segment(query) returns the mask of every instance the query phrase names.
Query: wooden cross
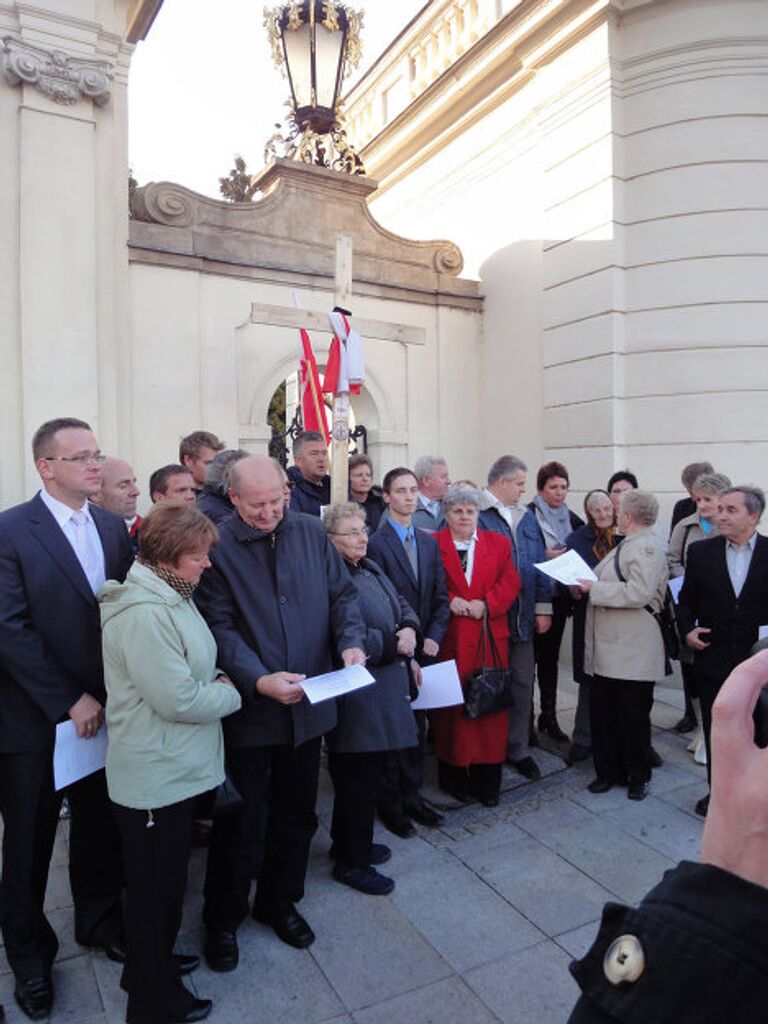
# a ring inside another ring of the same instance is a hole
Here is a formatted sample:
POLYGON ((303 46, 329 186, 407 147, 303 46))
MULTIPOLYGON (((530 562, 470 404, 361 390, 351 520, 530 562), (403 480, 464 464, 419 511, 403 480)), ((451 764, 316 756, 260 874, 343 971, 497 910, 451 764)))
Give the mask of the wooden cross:
MULTIPOLYGON (((334 395, 332 437, 331 503, 348 501, 349 403, 349 392, 334 395)), ((327 314, 257 303, 252 303, 250 322, 255 324, 304 329, 317 333, 333 334, 327 314)), ((364 339, 372 338, 406 344, 426 344, 426 333, 424 328, 370 319, 354 317, 350 323, 364 339)), ((353 245, 351 235, 338 235, 336 241, 336 254, 334 295, 335 305, 352 310, 352 267, 353 245)))

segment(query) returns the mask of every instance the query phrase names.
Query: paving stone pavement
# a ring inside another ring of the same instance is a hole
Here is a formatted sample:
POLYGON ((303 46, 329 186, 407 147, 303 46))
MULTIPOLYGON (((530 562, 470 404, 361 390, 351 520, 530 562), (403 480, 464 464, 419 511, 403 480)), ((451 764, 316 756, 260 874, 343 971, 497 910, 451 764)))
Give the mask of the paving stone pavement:
MULTIPOLYGON (((330 876, 328 827, 333 796, 328 778, 323 776, 319 809, 321 825, 313 844, 306 896, 300 908, 317 932, 317 942, 306 952, 283 945, 270 930, 249 919, 239 931, 241 959, 237 972, 218 976, 203 966, 189 979, 198 994, 215 999, 211 1024, 400 1024, 499 1024, 563 1024, 578 994, 567 965, 591 945, 603 903, 610 899, 635 902, 680 858, 697 858, 703 823, 693 813, 694 802, 706 791, 705 772, 685 750, 687 739, 671 731, 683 704, 680 690, 658 688, 653 712, 654 744, 666 763, 654 773, 650 796, 641 803, 629 802, 621 788, 596 797, 584 788, 592 777, 591 762, 568 768, 560 756, 566 749, 550 741, 536 753, 544 778, 532 784, 505 767, 502 801, 497 809, 448 806, 433 783, 426 786, 426 795, 447 809, 445 825, 436 831, 419 827, 417 837, 402 841, 379 827, 376 838, 391 845, 394 854, 386 869, 398 882, 390 898, 367 897, 335 883, 330 876)), ((67 870, 67 829, 63 823, 58 835, 46 904, 62 945, 53 971, 56 996, 52 1024, 123 1024, 126 998, 118 986, 119 966, 75 944, 67 870)), ((179 949, 199 953, 204 936, 199 922, 205 851, 195 850, 192 857, 179 949)), ((9 1024, 27 1020, 13 1003, 13 978, 0 952, 0 995, 9 1024)), ((562 674, 559 700, 561 725, 571 728, 577 688, 562 674)))

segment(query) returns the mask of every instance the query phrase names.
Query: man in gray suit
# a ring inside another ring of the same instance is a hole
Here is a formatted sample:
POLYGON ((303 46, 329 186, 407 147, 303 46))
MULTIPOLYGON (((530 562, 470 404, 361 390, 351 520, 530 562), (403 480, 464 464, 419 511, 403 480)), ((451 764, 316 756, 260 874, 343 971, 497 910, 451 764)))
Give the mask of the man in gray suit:
POLYGON ((418 506, 412 517, 412 523, 415 528, 436 532, 444 528, 446 524, 442 506, 442 501, 451 482, 446 460, 442 456, 424 455, 415 462, 414 471, 419 489, 418 506))

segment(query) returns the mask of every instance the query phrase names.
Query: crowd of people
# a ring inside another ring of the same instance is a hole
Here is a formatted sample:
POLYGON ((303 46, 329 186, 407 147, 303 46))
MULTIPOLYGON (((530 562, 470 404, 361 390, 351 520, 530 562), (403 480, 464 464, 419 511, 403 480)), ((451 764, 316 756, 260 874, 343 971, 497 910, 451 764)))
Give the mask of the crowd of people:
MULTIPOLYGON (((292 947, 307 948, 316 935, 297 907, 304 893, 323 745, 333 788, 331 869, 334 880, 371 896, 391 893, 396 881, 380 870, 392 852, 373 840, 375 819, 404 839, 443 822, 446 807, 476 801, 489 808, 499 803, 504 763, 532 783, 542 775, 535 753, 541 735, 557 744, 567 762, 594 759, 593 794, 624 785, 630 800, 643 800, 659 758, 651 744, 652 688, 670 670, 668 578, 683 577, 676 610, 687 705, 677 730, 693 733, 701 717, 710 774, 717 747, 710 742, 713 703, 728 674, 746 658, 768 616, 768 543, 756 530, 766 502, 758 487, 738 485, 703 462, 686 467, 682 478, 689 496, 676 506, 671 538, 658 522, 658 501, 626 470, 585 495, 582 518, 568 506, 569 470, 556 460, 538 468, 534 500, 524 503, 528 466, 517 456, 503 455, 490 466, 484 487, 468 479, 452 483, 446 458, 431 456, 388 470, 378 488, 368 454, 350 457, 348 502, 331 505, 327 447, 320 433, 299 433, 288 472, 272 459, 226 448, 217 436, 201 430, 181 440, 178 460, 151 473, 149 513, 138 516, 136 475, 123 459, 103 455, 88 423, 68 417, 43 423, 31 443, 42 488, 32 500, 0 514, 0 806, 4 823, 0 921, 17 1002, 29 1019, 43 1019, 53 1006, 52 966, 59 942, 42 909, 62 794, 53 787, 52 756, 56 724, 69 719, 86 740, 108 724, 107 766, 70 786, 70 871, 77 941, 122 963, 129 1024, 198 1021, 209 1015, 212 1001, 194 996, 182 981, 200 958, 174 950, 184 900, 187 862, 196 821, 210 820, 203 912, 206 962, 216 972, 238 966, 237 929, 249 913, 292 947), (426 713, 412 710, 424 666, 454 659, 463 685, 489 664, 506 671, 511 703, 472 719, 460 705, 426 713), (301 683, 335 668, 366 664, 375 684, 333 700, 310 704, 301 683), (565 734, 556 716, 559 658, 566 622, 572 617, 573 669, 579 696, 573 736, 565 734), (596 577, 565 588, 535 567, 573 549, 596 577), (437 782, 448 803, 431 804, 421 792, 427 739, 437 756, 437 782), (539 680, 540 714, 534 718, 534 680, 539 680)), ((709 795, 696 806, 706 816, 709 795)))

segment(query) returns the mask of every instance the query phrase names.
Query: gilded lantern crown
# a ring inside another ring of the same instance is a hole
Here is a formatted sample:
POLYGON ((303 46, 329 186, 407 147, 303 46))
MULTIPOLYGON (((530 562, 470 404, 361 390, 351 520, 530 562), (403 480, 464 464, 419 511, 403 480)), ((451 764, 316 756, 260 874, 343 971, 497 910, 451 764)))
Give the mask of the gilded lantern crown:
POLYGON ((301 130, 308 128, 319 135, 330 133, 335 121, 342 79, 359 63, 361 55, 360 34, 364 15, 335 0, 302 0, 264 9, 264 15, 274 61, 288 76, 292 95, 294 121, 301 130))

